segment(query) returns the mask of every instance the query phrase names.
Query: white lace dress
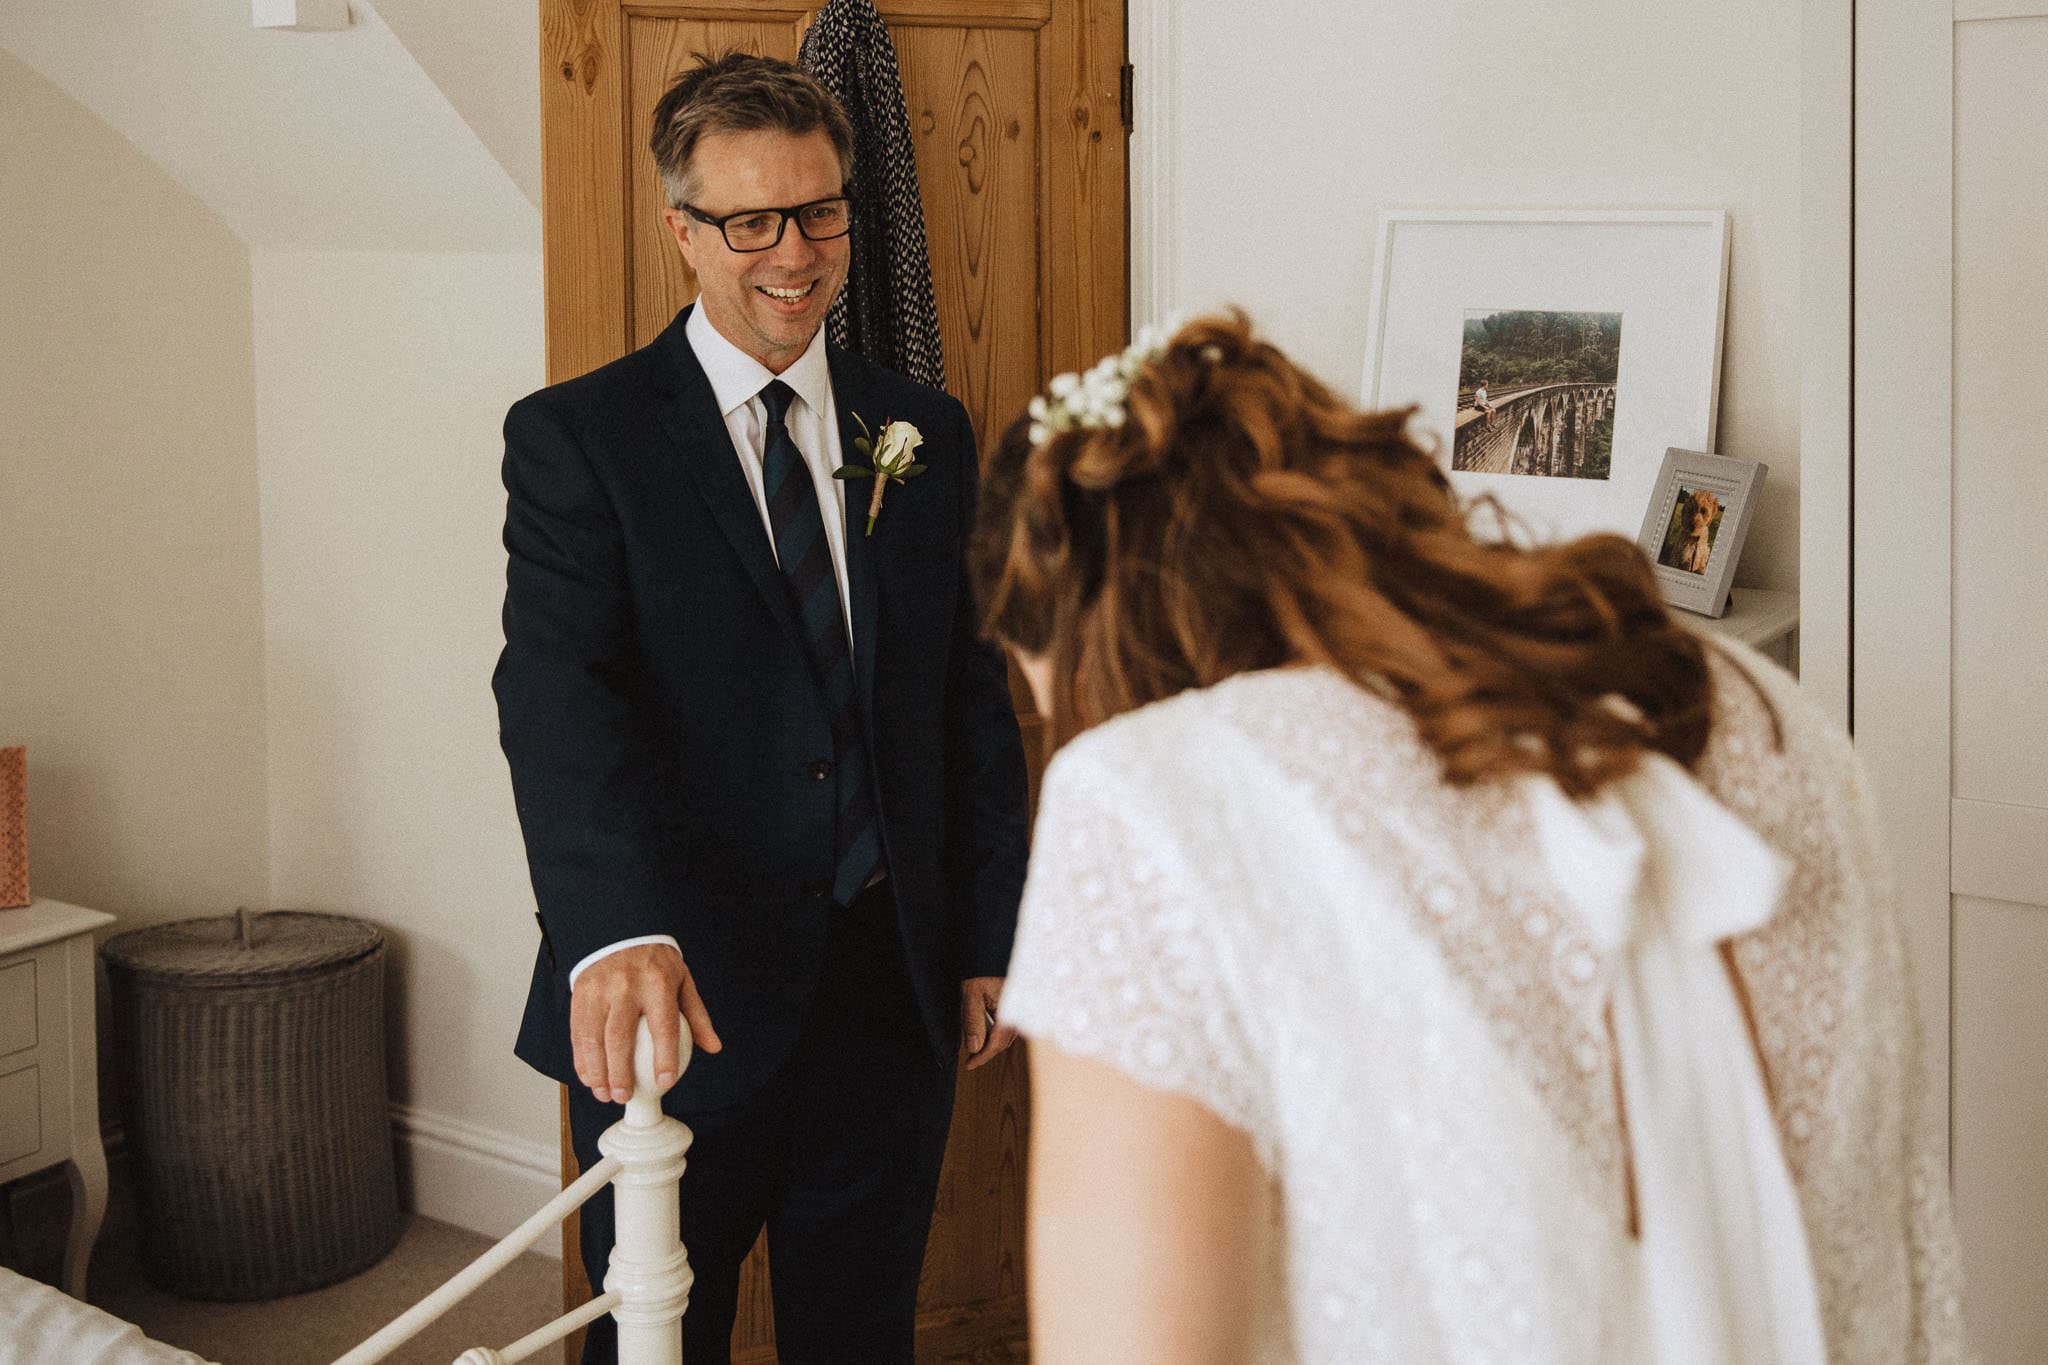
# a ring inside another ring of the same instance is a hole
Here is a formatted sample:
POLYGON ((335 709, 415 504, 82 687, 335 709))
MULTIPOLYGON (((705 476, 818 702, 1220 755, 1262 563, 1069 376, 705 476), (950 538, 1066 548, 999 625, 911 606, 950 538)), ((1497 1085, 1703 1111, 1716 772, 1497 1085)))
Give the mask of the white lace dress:
POLYGON ((1898 924, 1848 742, 1805 706, 1786 675, 1740 647, 1715 656, 1715 735, 1696 780, 1661 757, 1583 807, 1536 779, 1451 790, 1401 712, 1321 668, 1259 672, 1141 709, 1080 736, 1048 768, 1003 1016, 1027 1035, 1112 1064, 1143 1084, 1192 1097, 1249 1135, 1275 1189, 1257 1327, 1261 1360, 1328 1362, 1915 1362, 1963 1359, 1955 1248, 1944 1172, 1934 1162, 1898 924))

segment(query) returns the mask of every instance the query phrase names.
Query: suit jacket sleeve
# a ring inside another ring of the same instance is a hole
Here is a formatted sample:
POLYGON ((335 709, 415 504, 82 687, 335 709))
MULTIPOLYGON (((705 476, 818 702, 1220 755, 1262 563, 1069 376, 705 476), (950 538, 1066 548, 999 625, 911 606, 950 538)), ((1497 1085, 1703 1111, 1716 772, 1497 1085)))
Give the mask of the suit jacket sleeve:
POLYGON ((979 469, 972 427, 964 409, 954 403, 957 432, 952 448, 963 451, 961 586, 953 629, 947 715, 947 863, 950 889, 969 920, 963 976, 1001 976, 1007 972, 1024 878, 1029 825, 1025 763, 1006 664, 997 645, 982 636, 980 613, 964 561, 976 510, 979 469))
POLYGON ((687 889, 677 873, 670 765, 646 695, 647 683, 635 627, 621 530, 613 505, 575 434, 542 394, 515 404, 505 422, 507 590, 503 618, 506 643, 492 682, 543 931, 557 970, 564 973, 589 953, 626 937, 675 932, 687 889))

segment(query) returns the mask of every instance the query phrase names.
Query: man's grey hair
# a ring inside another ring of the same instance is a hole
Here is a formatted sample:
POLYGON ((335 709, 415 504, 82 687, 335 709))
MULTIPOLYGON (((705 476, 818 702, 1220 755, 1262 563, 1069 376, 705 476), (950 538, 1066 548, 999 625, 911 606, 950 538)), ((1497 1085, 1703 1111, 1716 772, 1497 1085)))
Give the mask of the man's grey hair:
POLYGON ((727 53, 714 58, 697 53, 698 65, 676 77, 655 108, 650 145, 671 209, 693 201, 698 190, 691 161, 698 141, 707 134, 774 130, 798 136, 821 130, 827 133, 837 153, 843 182, 851 182, 855 140, 850 120, 834 95, 814 77, 785 60, 742 53, 727 53))

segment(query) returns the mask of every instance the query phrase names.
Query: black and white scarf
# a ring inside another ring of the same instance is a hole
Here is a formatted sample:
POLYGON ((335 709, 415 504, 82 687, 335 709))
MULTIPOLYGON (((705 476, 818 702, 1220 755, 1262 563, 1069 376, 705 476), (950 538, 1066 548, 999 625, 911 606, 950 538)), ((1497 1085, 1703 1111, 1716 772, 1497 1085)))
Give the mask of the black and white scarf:
POLYGON ((894 44, 872 0, 828 0, 807 32, 798 61, 840 99, 856 132, 853 182, 857 193, 849 279, 827 317, 830 340, 920 383, 942 388, 945 382, 944 362, 914 153, 894 44))

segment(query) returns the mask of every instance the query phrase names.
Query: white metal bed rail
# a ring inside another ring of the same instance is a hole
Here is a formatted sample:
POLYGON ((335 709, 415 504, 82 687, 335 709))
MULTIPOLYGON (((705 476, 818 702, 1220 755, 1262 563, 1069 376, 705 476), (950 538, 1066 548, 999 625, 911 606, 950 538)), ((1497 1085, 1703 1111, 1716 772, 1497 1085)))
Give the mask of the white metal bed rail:
MULTIPOLYGON (((693 1278, 679 1234, 678 1187, 692 1135, 685 1125, 660 1113, 661 1091, 654 1085, 652 1036, 644 1018, 638 1026, 635 1048, 635 1086, 624 1116, 598 1140, 602 1159, 515 1230, 432 1293, 341 1358, 334 1365, 374 1365, 434 1321, 546 1234, 606 1183, 614 1184, 616 1236, 603 1292, 584 1305, 502 1349, 474 1348, 460 1356, 454 1365, 508 1365, 530 1357, 609 1311, 617 1321, 619 1365, 681 1365, 680 1323, 693 1278)), ((690 1060, 691 1041, 686 1029, 680 1035, 679 1070, 690 1060)))

